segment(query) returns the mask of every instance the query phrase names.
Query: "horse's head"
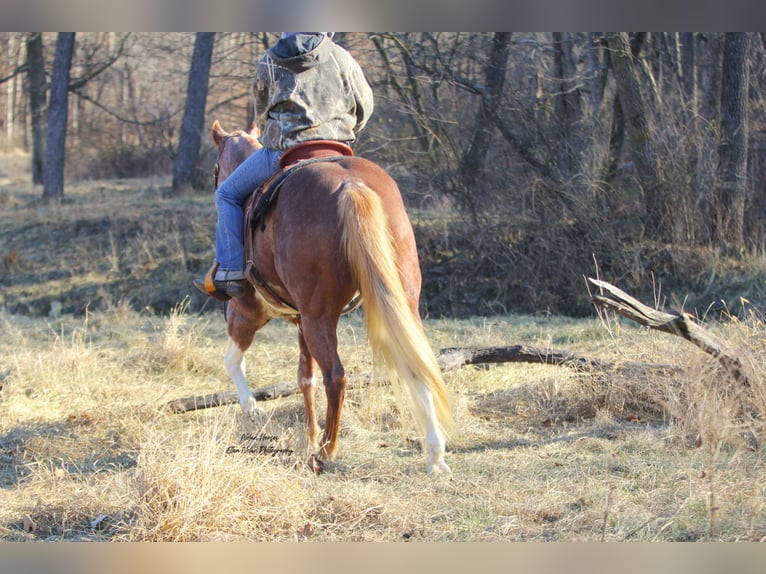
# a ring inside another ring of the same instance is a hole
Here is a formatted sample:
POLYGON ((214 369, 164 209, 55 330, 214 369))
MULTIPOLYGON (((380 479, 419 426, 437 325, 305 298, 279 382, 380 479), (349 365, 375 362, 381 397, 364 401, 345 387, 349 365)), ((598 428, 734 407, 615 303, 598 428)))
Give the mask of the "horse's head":
POLYGON ((214 120, 211 131, 213 140, 218 149, 218 157, 215 167, 215 187, 229 176, 248 156, 262 146, 258 141, 259 132, 256 126, 252 126, 249 132, 242 130, 236 130, 229 133, 222 128, 218 120, 214 120))

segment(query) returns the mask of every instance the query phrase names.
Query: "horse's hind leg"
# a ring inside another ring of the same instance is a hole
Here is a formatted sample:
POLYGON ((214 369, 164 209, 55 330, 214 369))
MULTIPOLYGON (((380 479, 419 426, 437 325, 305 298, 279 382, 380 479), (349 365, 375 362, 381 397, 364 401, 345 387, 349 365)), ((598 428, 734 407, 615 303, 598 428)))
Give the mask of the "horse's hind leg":
MULTIPOLYGON (((432 392, 423 385, 419 390, 414 391, 415 408, 419 410, 421 414, 419 418, 423 421, 425 428, 425 446, 428 458, 427 469, 428 474, 446 474, 452 471, 444 460, 445 448, 445 438, 439 423, 433 398, 432 392)), ((418 311, 419 303, 420 281, 416 280, 419 276, 419 267, 415 266, 408 271, 404 269, 401 278, 411 312, 416 321, 422 326, 422 322, 418 311)), ((400 257, 400 260, 412 262, 417 260, 409 257, 400 257)))
POLYGON ((316 417, 315 395, 316 383, 314 371, 315 361, 307 346, 300 324, 299 327, 299 343, 300 353, 298 369, 298 384, 304 399, 304 420, 308 446, 312 454, 317 454, 319 447, 319 438, 320 428, 317 422, 316 417))
POLYGON ((337 320, 334 322, 327 319, 304 317, 302 319, 302 332, 307 348, 318 364, 321 370, 327 399, 327 408, 324 431, 320 446, 320 458, 332 461, 337 452, 340 417, 344 399, 347 379, 337 351, 337 320))
POLYGON ((428 457, 427 470, 428 474, 447 474, 451 472, 450 468, 444 460, 445 448, 445 438, 439 424, 433 398, 432 392, 423 385, 418 391, 413 391, 414 395, 414 407, 419 410, 421 414, 420 418, 424 423, 425 429, 425 449, 428 457))

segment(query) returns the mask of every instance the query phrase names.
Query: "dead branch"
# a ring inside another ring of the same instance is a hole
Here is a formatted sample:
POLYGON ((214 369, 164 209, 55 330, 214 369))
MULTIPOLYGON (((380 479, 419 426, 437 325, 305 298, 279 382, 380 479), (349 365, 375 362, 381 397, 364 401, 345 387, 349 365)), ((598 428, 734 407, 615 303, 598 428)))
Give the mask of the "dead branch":
MULTIPOLYGON (((195 396, 178 399, 168 402, 164 407, 175 413, 182 413, 194 410, 198 410, 239 403, 238 394, 235 390, 199 396, 195 396)), ((296 381, 283 381, 272 385, 251 390, 252 396, 258 401, 266 401, 289 396, 299 393, 300 389, 296 381)), ((348 382, 347 389, 357 388, 371 384, 371 377, 359 377, 348 382)))
MULTIPOLYGON (((620 371, 630 373, 651 369, 672 370, 671 366, 624 362, 618 365, 560 350, 538 348, 526 345, 516 345, 507 347, 471 348, 444 348, 436 358, 443 373, 468 365, 517 362, 524 363, 547 364, 579 369, 585 371, 620 371)), ((176 413, 215 407, 238 403, 238 395, 236 391, 232 391, 172 400, 165 407, 176 413)), ((296 381, 286 381, 256 389, 252 392, 256 401, 265 401, 297 394, 300 390, 296 381)), ((349 380, 347 389, 353 389, 372 384, 372 376, 366 375, 349 380)), ((388 384, 388 380, 380 379, 375 383, 388 384)))
POLYGON ((564 351, 551 349, 544 349, 523 345, 516 345, 505 347, 473 348, 447 348, 442 350, 437 358, 440 368, 445 372, 467 365, 494 363, 500 363, 517 362, 547 364, 582 368, 588 370, 609 368, 610 364, 564 351))
MULTIPOLYGON (((238 395, 236 391, 209 394, 202 396, 195 396, 178 399, 169 402, 165 407, 173 412, 180 413, 238 403, 238 395)), ((292 381, 287 381, 257 389, 252 392, 255 399, 261 401, 270 400, 295 394, 300 391, 296 382, 292 381)))
POLYGON ((604 281, 588 278, 588 281, 600 289, 600 294, 592 296, 593 303, 599 308, 613 311, 649 328, 682 337, 717 359, 723 367, 729 371, 735 379, 749 387, 749 381, 744 366, 737 353, 726 342, 697 324, 688 314, 675 312, 667 313, 647 306, 613 285, 604 281))

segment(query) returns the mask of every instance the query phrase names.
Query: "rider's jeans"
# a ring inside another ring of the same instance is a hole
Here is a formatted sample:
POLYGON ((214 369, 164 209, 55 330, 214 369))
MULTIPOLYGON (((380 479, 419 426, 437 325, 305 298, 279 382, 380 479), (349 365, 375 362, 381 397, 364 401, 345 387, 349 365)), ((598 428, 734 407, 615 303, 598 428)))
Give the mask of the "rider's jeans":
POLYGON ((244 278, 244 204, 251 193, 279 169, 279 160, 283 152, 263 147, 251 155, 221 183, 216 191, 215 198, 217 213, 216 244, 216 256, 219 266, 215 280, 231 280, 244 278))

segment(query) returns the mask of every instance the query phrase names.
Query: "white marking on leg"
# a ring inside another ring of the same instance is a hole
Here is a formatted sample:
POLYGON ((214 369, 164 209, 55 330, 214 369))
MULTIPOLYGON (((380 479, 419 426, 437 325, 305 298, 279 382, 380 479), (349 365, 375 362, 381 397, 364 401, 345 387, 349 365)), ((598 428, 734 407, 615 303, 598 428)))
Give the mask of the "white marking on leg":
POLYGON ((244 353, 233 340, 230 339, 224 360, 224 364, 226 369, 236 386, 238 393, 239 403, 246 418, 248 421, 255 423, 259 417, 260 411, 257 407, 255 399, 248 385, 245 373, 245 368, 244 353))
POLYGON ((423 386, 420 392, 420 396, 414 397, 417 406, 422 409, 426 434, 425 441, 425 448, 428 456, 427 463, 427 472, 434 475, 451 473, 451 470, 444 460, 445 448, 445 438, 438 422, 432 392, 423 386))

